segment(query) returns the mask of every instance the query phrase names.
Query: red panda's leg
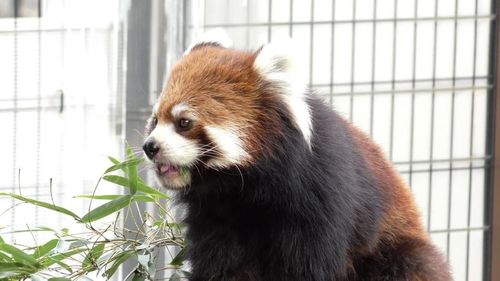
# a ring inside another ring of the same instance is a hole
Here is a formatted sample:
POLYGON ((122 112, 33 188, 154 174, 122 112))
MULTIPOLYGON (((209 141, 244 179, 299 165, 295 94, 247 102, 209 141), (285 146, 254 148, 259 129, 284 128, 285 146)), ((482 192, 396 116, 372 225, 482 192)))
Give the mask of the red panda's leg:
POLYGON ((374 253, 357 261, 356 268, 357 281, 450 281, 452 280, 447 263, 444 260, 439 252, 429 241, 416 238, 408 238, 397 242, 382 242, 374 253))

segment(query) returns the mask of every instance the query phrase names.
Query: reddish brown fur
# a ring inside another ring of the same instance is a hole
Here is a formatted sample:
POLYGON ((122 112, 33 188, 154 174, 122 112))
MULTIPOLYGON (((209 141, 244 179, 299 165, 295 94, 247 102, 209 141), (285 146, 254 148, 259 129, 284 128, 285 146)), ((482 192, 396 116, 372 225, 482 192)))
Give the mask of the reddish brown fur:
POLYGON ((276 95, 270 95, 262 91, 264 83, 254 69, 253 64, 255 57, 255 53, 239 51, 212 46, 194 49, 189 55, 182 58, 173 69, 166 88, 160 98, 157 116, 161 122, 174 122, 170 112, 175 105, 181 103, 187 103, 197 114, 199 118, 186 136, 192 139, 198 139, 203 132, 203 126, 214 125, 224 128, 243 129, 240 136, 244 143, 246 150, 254 155, 256 151, 263 154, 265 139, 270 137, 266 128, 276 123, 277 117, 266 112, 265 108, 280 104, 276 95))
POLYGON ((411 252, 409 256, 418 256, 426 258, 420 266, 420 271, 416 272, 413 280, 418 281, 445 281, 449 280, 449 269, 447 263, 443 261, 442 256, 433 246, 428 235, 423 228, 421 223, 420 216, 413 198, 411 191, 392 166, 385 158, 384 154, 380 149, 371 139, 358 129, 350 124, 346 124, 359 147, 363 148, 362 154, 379 187, 383 189, 383 194, 387 195, 387 207, 380 229, 380 234, 378 243, 375 247, 374 252, 380 251, 380 248, 402 245, 397 251, 411 252))

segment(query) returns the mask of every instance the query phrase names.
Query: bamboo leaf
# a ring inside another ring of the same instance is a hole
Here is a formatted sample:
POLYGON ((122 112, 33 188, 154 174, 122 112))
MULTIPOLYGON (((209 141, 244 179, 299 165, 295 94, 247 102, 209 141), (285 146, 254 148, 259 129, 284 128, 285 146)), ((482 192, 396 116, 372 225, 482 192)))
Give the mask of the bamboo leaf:
POLYGON ((114 164, 115 164, 115 165, 120 163, 120 161, 115 158, 111 156, 107 156, 108 159, 114 164))
MULTIPOLYGON (((137 164, 130 162, 127 166, 128 176, 130 192, 131 194, 135 194, 137 191, 138 178, 137 173, 137 164)), ((128 159, 137 159, 134 154, 132 148, 127 143, 127 153, 128 159)))
POLYGON ((180 275, 176 272, 174 274, 173 273, 169 279, 171 281, 180 281, 181 279, 180 275))
POLYGON ((73 273, 73 271, 71 267, 67 264, 61 261, 56 261, 55 263, 59 265, 69 272, 69 273, 73 273))
POLYGON ((2 278, 6 278, 8 279, 6 280, 11 280, 7 278, 9 278, 15 277, 21 275, 27 275, 34 272, 31 271, 34 269, 26 267, 26 265, 22 263, 0 263, 0 280, 5 280, 2 278))
POLYGON ((130 193, 133 195, 137 192, 138 186, 137 166, 138 165, 129 164, 128 167, 128 179, 129 183, 128 185, 130 189, 130 193))
POLYGON ((121 264, 122 264, 132 256, 135 252, 133 251, 126 251, 119 254, 115 257, 113 259, 114 262, 110 268, 106 270, 104 275, 108 277, 106 278, 111 278, 121 264))
POLYGON ((57 233, 57 231, 53 229, 47 227, 41 226, 37 227, 36 227, 28 229, 22 229, 6 232, 3 234, 23 233, 28 232, 50 232, 57 233))
POLYGON ((122 195, 111 194, 109 195, 97 195, 86 194, 82 195, 78 195, 74 197, 77 198, 90 199, 99 200, 113 200, 122 196, 122 195))
POLYGON ((86 223, 94 221, 105 217, 115 212, 120 210, 125 207, 128 206, 132 198, 132 195, 123 195, 119 197, 96 208, 92 210, 80 219, 82 222, 86 223))
POLYGON ((175 257, 171 260, 170 265, 178 266, 182 266, 183 264, 185 253, 185 248, 182 248, 175 257))
POLYGON ((38 206, 62 213, 70 216, 77 220, 81 219, 74 213, 67 209, 48 203, 28 198, 12 193, 6 193, 2 192, 1 194, 0 192, 0 196, 7 196, 38 206))
POLYGON ((53 239, 42 245, 37 247, 32 255, 35 259, 37 259, 47 254, 57 246, 59 241, 58 239, 53 239))
POLYGON ((25 253, 21 250, 13 246, 5 243, 1 243, 3 244, 0 244, 0 251, 2 251, 11 255, 13 259, 17 262, 25 264, 33 268, 37 268, 39 265, 35 258, 32 257, 32 256, 25 253))
MULTIPOLYGON (((117 159, 113 157, 109 156, 107 156, 110 161, 115 165, 120 163, 121 162, 117 159)), ((128 170, 126 165, 125 167, 122 167, 121 170, 126 174, 128 174, 128 170)), ((138 178, 138 182, 143 183, 145 182, 139 177, 138 178)))
POLYGON ((66 259, 77 254, 87 251, 87 249, 83 248, 78 248, 65 252, 43 257, 40 261, 40 264, 45 268, 46 268, 56 263, 58 263, 66 259))
POLYGON ((59 239, 55 249, 56 254, 57 253, 61 253, 65 252, 69 250, 73 242, 61 239, 59 239))
POLYGON ((137 165, 143 162, 143 159, 133 158, 134 159, 129 159, 119 163, 115 164, 108 168, 105 172, 105 174, 121 169, 125 169, 125 170, 127 173, 126 169, 129 165, 134 164, 132 165, 137 165))
MULTIPOLYGON (((169 196, 161 192, 156 189, 145 184, 141 182, 138 182, 137 187, 137 191, 138 191, 154 196, 161 198, 167 199, 170 197, 169 196)), ((130 184, 128 179, 124 177, 116 175, 106 175, 102 178, 105 180, 130 189, 129 184, 130 184)))
POLYGON ((11 257, 1 252, 0 253, 0 262, 11 262, 14 260, 11 257))
POLYGON ((135 274, 134 272, 133 279, 132 277, 131 281, 144 281, 146 280, 144 276, 143 275, 143 274, 136 272, 135 274))
POLYGON ((104 244, 98 244, 92 248, 86 256, 82 264, 82 267, 85 268, 95 268, 95 265, 97 260, 103 253, 105 246, 104 244))
MULTIPOLYGON (((77 198, 82 198, 98 200, 113 200, 122 196, 123 195, 117 195, 113 194, 107 195, 91 195, 87 194, 85 195, 79 195, 74 197, 77 198)), ((134 194, 132 200, 134 200, 144 202, 154 202, 154 198, 148 195, 142 194, 134 194)))

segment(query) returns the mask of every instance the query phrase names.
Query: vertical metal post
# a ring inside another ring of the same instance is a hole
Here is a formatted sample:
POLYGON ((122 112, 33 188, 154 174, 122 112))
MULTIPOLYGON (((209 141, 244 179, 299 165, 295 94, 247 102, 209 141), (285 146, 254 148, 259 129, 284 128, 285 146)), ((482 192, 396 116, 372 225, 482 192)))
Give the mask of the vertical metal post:
MULTIPOLYGON (((131 0, 126 18, 127 24, 126 36, 127 40, 126 53, 127 68, 126 72, 125 97, 125 122, 124 131, 125 139, 129 145, 137 147, 141 145, 143 141, 142 135, 138 133, 143 131, 146 112, 150 112, 149 98, 150 94, 150 66, 151 36, 150 32, 151 26, 151 1, 131 0)), ((137 209, 133 207, 129 210, 134 214, 127 216, 123 223, 123 228, 131 230, 137 230, 137 226, 134 222, 134 217, 140 217, 140 213, 147 208, 144 203, 138 203, 137 209)), ((127 261, 122 268, 122 277, 126 276, 135 269, 136 263, 132 261, 127 261)), ((129 234, 135 239, 140 238, 133 234, 129 234)))
POLYGON ((489 175, 487 179, 487 187, 489 187, 489 191, 486 198, 488 203, 487 209, 486 222, 491 224, 489 235, 485 240, 486 260, 487 260, 485 274, 485 280, 492 280, 490 281, 500 280, 500 184, 500 88, 498 84, 500 80, 500 55, 498 54, 500 43, 500 30, 498 21, 498 17, 500 10, 500 6, 497 0, 492 0, 492 10, 495 14, 496 18, 491 25, 490 50, 491 54, 490 67, 491 78, 493 86, 489 96, 489 124, 490 131, 488 139, 488 154, 492 155, 492 161, 489 170, 489 175))

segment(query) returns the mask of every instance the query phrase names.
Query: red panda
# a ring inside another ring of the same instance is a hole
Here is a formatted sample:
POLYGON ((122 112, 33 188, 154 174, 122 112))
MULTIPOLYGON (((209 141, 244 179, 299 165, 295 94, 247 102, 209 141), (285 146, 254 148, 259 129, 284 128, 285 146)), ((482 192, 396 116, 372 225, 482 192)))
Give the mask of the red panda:
POLYGON ((452 279, 446 260, 433 244, 422 226, 411 192, 378 147, 367 136, 344 119, 307 89, 302 71, 290 46, 271 43, 254 52, 231 49, 226 43, 211 39, 199 42, 190 48, 173 68, 146 128, 147 137, 143 147, 161 186, 177 190, 177 200, 186 205, 187 257, 192 267, 191 281, 317 281, 350 280, 447 281, 452 279))

